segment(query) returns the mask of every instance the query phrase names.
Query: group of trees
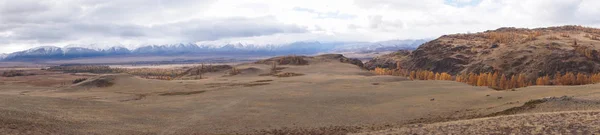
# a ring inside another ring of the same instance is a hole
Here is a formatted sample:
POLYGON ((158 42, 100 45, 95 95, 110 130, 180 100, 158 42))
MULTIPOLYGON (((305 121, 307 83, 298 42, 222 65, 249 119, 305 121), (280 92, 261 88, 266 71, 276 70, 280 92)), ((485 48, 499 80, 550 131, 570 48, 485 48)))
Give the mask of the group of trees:
POLYGON ((120 68, 115 68, 107 66, 99 65, 63 65, 59 66, 54 66, 44 70, 53 71, 58 71, 68 73, 92 73, 101 74, 118 73, 122 73, 127 70, 126 69, 120 68))
POLYGON ((175 69, 153 68, 133 68, 131 69, 127 69, 125 72, 125 73, 137 76, 148 79, 170 80, 174 79, 175 78, 180 74, 183 73, 183 70, 179 69, 175 69))
POLYGON ((425 70, 413 71, 408 72, 408 70, 394 69, 380 68, 378 67, 373 70, 374 74, 380 75, 384 75, 403 76, 408 77, 412 80, 453 80, 453 76, 449 74, 444 72, 440 73, 433 73, 435 72, 425 70))
POLYGON ((444 72, 440 73, 435 73, 431 71, 419 70, 421 71, 411 71, 409 75, 409 78, 412 80, 452 80, 452 76, 449 74, 444 72))
POLYGON ((528 77, 524 74, 517 74, 509 75, 498 72, 488 73, 464 73, 453 76, 445 72, 437 73, 425 70, 413 71, 408 72, 407 70, 398 69, 376 68, 373 72, 379 75, 385 75, 404 76, 409 78, 412 80, 451 80, 464 83, 475 86, 486 86, 498 90, 502 90, 525 87, 535 85, 580 85, 600 83, 600 73, 592 74, 579 73, 567 72, 563 74, 557 73, 553 76, 546 75, 535 78, 528 77))
POLYGON ((12 77, 20 76, 24 76, 28 75, 24 72, 26 71, 18 70, 8 70, 10 71, 5 71, 0 74, 0 76, 5 77, 12 77))
POLYGON ((524 74, 519 74, 510 76, 503 74, 498 73, 500 72, 496 72, 492 73, 478 73, 480 74, 472 73, 464 73, 455 77, 455 81, 460 82, 466 83, 475 86, 487 86, 496 89, 508 89, 524 87, 529 86, 533 84, 532 82, 528 80, 524 74))
POLYGON ((378 67, 374 69, 373 72, 378 75, 387 75, 400 76, 404 76, 408 77, 409 73, 404 70, 393 69, 383 68, 378 67))
POLYGON ((592 74, 576 73, 570 72, 568 72, 564 74, 557 73, 551 78, 548 76, 543 76, 536 79, 536 84, 539 85, 582 85, 589 84, 600 83, 600 73, 592 74))

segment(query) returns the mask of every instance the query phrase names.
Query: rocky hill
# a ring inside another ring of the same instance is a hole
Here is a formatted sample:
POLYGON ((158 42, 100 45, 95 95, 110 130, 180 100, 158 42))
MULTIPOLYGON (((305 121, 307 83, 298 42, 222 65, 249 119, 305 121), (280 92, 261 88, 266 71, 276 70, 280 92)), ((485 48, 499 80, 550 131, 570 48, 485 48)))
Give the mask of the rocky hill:
POLYGON ((424 44, 415 50, 409 53, 401 52, 380 57, 371 61, 366 64, 373 68, 378 66, 383 67, 389 66, 391 62, 400 62, 403 69, 414 70, 430 70, 436 72, 447 72, 452 74, 467 73, 477 73, 498 71, 507 74, 523 73, 531 77, 546 75, 552 75, 558 72, 564 73, 566 72, 587 73, 600 72, 600 29, 577 26, 562 26, 560 27, 538 28, 534 29, 514 28, 502 28, 478 33, 445 35, 424 44))
POLYGON ((352 58, 348 58, 341 54, 321 54, 323 55, 311 56, 281 56, 257 61, 255 64, 267 64, 269 65, 275 63, 278 65, 310 65, 311 63, 320 62, 327 62, 336 61, 344 63, 352 64, 362 68, 364 67, 363 63, 360 60, 352 58))
POLYGON ((383 68, 397 69, 397 63, 406 59, 409 54, 410 56, 411 51, 409 50, 400 50, 392 53, 379 56, 376 57, 371 60, 370 60, 364 64, 365 68, 371 70, 372 70, 378 67, 383 68))

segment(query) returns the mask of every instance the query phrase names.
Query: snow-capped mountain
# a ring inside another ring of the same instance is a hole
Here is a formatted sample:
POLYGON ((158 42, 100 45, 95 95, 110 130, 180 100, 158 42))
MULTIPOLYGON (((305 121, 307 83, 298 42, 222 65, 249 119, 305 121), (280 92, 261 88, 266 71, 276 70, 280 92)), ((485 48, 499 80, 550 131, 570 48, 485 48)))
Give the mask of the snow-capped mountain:
POLYGON ((63 47, 64 48, 83 48, 99 51, 107 50, 113 47, 120 47, 118 46, 111 45, 99 44, 71 44, 63 47))
POLYGON ((124 47, 116 46, 115 47, 111 47, 106 49, 102 49, 101 52, 106 55, 123 55, 130 54, 131 52, 130 50, 124 47))
POLYGON ((242 43, 230 43, 217 45, 211 44, 200 44, 190 43, 184 44, 152 45, 142 46, 131 50, 124 47, 115 46, 111 47, 90 47, 90 45, 70 45, 63 48, 50 46, 46 46, 34 48, 28 50, 12 53, 5 56, 4 60, 14 61, 23 60, 64 59, 78 58, 87 57, 118 56, 163 56, 186 55, 194 56, 195 55, 221 55, 225 56, 238 55, 285 55, 293 54, 300 55, 307 55, 321 53, 339 52, 392 51, 403 49, 414 49, 428 40, 390 40, 392 41, 374 42, 319 42, 315 41, 307 42, 297 42, 279 45, 267 44, 262 45, 242 43))
POLYGON ((6 59, 4 58, 9 54, 1 53, 0 56, 0 60, 6 59))
POLYGON ((131 51, 131 53, 136 54, 148 54, 163 55, 178 54, 195 52, 199 50, 200 48, 198 45, 189 43, 190 44, 182 44, 162 45, 153 45, 140 47, 135 49, 131 51))
POLYGON ((66 48, 63 48, 63 56, 65 57, 74 58, 79 57, 83 57, 100 56, 104 54, 100 51, 95 50, 93 49, 78 47, 70 47, 66 48))
POLYGON ((38 47, 30 49, 24 51, 16 52, 10 54, 6 56, 4 60, 20 59, 35 58, 43 58, 62 57, 63 55, 63 51, 61 48, 52 46, 40 46, 42 47, 38 47))

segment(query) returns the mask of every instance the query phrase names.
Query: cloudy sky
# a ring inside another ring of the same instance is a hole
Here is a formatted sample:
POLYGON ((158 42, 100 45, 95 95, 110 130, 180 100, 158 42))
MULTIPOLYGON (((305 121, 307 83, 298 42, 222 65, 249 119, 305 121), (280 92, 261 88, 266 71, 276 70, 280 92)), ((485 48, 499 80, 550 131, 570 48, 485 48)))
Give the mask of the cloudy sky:
POLYGON ((581 25, 595 27, 600 27, 600 0, 594 0, 249 0, 0 0, 0 53, 7 53, 44 45, 65 46, 75 44, 94 45, 98 46, 117 45, 132 47, 150 44, 194 43, 235 43, 276 44, 300 41, 375 41, 401 39, 435 38, 443 34, 477 32, 500 27, 526 27, 530 28, 563 25, 581 25))

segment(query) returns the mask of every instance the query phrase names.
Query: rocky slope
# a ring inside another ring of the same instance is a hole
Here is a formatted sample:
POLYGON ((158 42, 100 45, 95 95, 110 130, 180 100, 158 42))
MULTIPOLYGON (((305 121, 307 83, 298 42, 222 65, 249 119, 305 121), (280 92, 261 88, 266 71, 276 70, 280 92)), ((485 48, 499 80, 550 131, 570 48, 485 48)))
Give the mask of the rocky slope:
MULTIPOLYGON (((454 74, 476 72, 474 73, 499 71, 508 74, 522 73, 532 77, 544 75, 552 75, 558 72, 574 72, 591 73, 600 71, 600 55, 598 51, 600 48, 600 29, 577 26, 563 26, 559 27, 539 28, 534 29, 512 28, 504 28, 471 34, 462 34, 444 35, 439 38, 424 44, 403 58, 396 60, 402 63, 402 68, 412 70, 430 70, 436 72, 448 72, 454 74)), ((381 60, 375 59, 369 63, 386 63, 381 60)), ((403 55, 391 55, 395 57, 403 57, 403 55)), ((389 56, 387 56, 385 60, 389 60, 389 56)), ((377 65, 378 66, 386 67, 384 65, 377 65)))
POLYGON ((371 60, 370 60, 364 64, 365 68, 371 70, 372 70, 378 67, 383 68, 387 68, 396 69, 397 67, 397 62, 404 61, 411 52, 410 50, 400 50, 392 53, 379 56, 376 57, 371 60))

